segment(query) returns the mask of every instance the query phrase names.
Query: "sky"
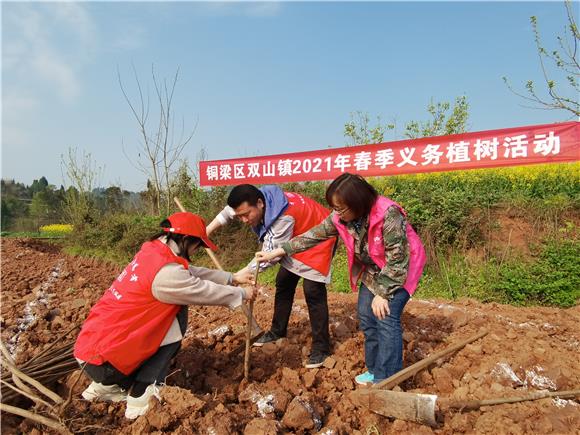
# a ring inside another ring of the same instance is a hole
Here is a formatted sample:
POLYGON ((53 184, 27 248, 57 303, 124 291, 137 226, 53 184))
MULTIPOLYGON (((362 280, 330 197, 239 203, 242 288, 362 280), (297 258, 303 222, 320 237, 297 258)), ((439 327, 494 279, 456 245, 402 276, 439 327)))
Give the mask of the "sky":
MULTIPOLYGON (((570 113, 529 108, 503 84, 503 75, 521 92, 526 80, 543 80, 529 17, 537 16, 544 43, 549 48, 557 48, 556 35, 562 35, 567 21, 563 2, 155 2, 1 2, 2 43, 2 177, 29 184, 44 175, 53 185, 69 184, 61 169, 62 157, 71 149, 90 154, 94 164, 103 168, 97 184, 104 186, 115 184, 132 191, 145 190, 147 176, 135 167, 142 157, 139 128, 120 89, 118 73, 131 100, 138 101, 135 71, 146 95, 156 102, 151 75, 152 67, 158 79, 170 81, 180 68, 173 103, 177 137, 182 127, 195 133, 182 154, 193 166, 203 149, 207 160, 307 151, 347 145, 342 129, 355 110, 398 125, 384 140, 400 140, 406 121, 428 121, 427 106, 431 100, 453 102, 457 96, 466 95, 470 105, 469 131, 479 131, 570 120, 570 113)), ((159 120, 152 109, 150 120, 159 120)), ((578 17, 578 1, 572 5, 578 17)))

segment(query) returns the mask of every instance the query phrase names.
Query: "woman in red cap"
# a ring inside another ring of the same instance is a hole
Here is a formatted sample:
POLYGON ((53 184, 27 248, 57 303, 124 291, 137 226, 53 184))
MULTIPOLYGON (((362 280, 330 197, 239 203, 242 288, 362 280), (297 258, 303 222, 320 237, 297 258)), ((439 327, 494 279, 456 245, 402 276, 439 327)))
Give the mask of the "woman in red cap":
POLYGON ((190 257, 201 245, 216 251, 216 246, 208 239, 203 219, 194 213, 182 212, 173 214, 161 223, 163 231, 142 245, 141 249, 92 308, 75 343, 74 355, 93 381, 81 395, 87 400, 127 401, 125 416, 131 420, 147 412, 149 399, 153 396, 159 398, 158 385, 164 382, 171 359, 179 349, 187 327, 187 305, 222 305, 234 309, 247 299, 252 300, 255 296, 253 288, 243 288, 236 285, 252 283, 252 274, 247 271, 232 273, 189 265, 190 257))

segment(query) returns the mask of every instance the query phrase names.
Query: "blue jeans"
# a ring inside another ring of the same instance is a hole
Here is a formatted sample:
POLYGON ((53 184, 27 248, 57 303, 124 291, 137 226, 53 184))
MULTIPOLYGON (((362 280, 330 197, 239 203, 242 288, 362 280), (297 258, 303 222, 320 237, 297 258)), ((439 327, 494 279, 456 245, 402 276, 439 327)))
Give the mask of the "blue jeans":
POLYGON ((408 292, 402 287, 396 290, 389 304, 390 314, 380 321, 372 312, 372 302, 375 295, 362 283, 359 290, 358 305, 358 315, 360 323, 360 328, 363 332, 365 337, 365 363, 369 372, 374 375, 374 383, 378 382, 394 374, 402 369, 403 351, 402 329, 400 320, 403 309, 410 297, 408 292))

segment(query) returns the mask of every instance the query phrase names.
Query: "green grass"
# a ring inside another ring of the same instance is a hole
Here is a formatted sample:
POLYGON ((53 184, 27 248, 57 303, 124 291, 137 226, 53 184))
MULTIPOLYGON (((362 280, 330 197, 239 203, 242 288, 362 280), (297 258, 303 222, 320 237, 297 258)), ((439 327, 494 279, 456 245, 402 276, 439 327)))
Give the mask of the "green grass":
MULTIPOLYGON (((347 293, 351 292, 348 277, 348 268, 346 255, 343 247, 341 245, 334 258, 332 264, 332 275, 331 282, 327 287, 329 291, 336 292, 347 293)), ((262 284, 274 287, 276 275, 279 269, 279 265, 276 265, 260 273, 258 280, 260 284, 262 284)))
POLYGON ((101 248, 91 248, 81 247, 74 245, 76 246, 66 246, 62 248, 64 252, 69 255, 79 256, 93 258, 97 258, 114 263, 120 265, 126 265, 130 260, 131 262, 132 257, 113 249, 106 250, 101 248))
POLYGON ((22 238, 45 239, 64 239, 65 235, 59 234, 44 233, 32 231, 22 231, 12 232, 4 231, 0 233, 0 237, 11 238, 22 238))

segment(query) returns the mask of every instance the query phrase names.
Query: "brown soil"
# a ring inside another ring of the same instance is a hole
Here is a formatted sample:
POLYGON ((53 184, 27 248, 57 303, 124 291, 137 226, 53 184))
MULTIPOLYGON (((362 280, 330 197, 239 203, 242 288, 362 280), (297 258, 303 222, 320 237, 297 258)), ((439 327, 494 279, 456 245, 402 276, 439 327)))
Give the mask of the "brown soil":
MULTIPOLYGON (((90 381, 83 375, 74 388, 73 403, 68 407, 64 421, 73 432, 138 434, 152 432, 228 434, 322 433, 326 434, 377 433, 511 433, 515 434, 580 433, 580 406, 577 401, 546 398, 538 401, 485 407, 477 411, 442 413, 440 427, 433 428, 377 415, 353 405, 348 394, 356 388, 352 378, 364 370, 362 333, 357 329, 355 294, 329 294, 329 302, 334 353, 324 368, 309 370, 302 367, 310 345, 308 313, 303 294, 298 291, 287 337, 274 344, 252 349, 250 383, 242 381, 243 356, 229 357, 227 353, 244 341, 245 319, 242 314, 219 307, 190 307, 188 332, 162 392, 162 404, 157 402, 145 416, 131 422, 124 418, 125 404, 92 403, 81 400, 80 393, 90 381)), ((565 310, 552 308, 519 308, 470 300, 448 301, 414 299, 409 302, 403 318, 406 366, 472 335, 484 327, 491 331, 488 335, 400 385, 404 391, 428 393, 456 399, 481 399, 520 396, 539 390, 568 390, 580 388, 580 306, 565 310)), ((93 260, 68 256, 52 245, 40 241, 4 239, 2 243, 2 306, 1 313, 2 337, 19 363, 24 362, 75 323, 82 323, 91 306, 119 272, 121 268, 93 260)), ((273 289, 265 287, 254 308, 256 318, 263 327, 268 327, 272 316, 273 289)), ((4 413, 2 433, 40 433, 45 428, 4 413)), ((78 376, 77 371, 53 388, 65 398, 78 376)))

